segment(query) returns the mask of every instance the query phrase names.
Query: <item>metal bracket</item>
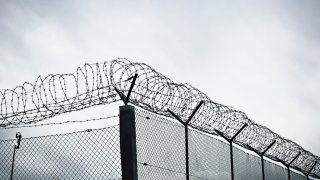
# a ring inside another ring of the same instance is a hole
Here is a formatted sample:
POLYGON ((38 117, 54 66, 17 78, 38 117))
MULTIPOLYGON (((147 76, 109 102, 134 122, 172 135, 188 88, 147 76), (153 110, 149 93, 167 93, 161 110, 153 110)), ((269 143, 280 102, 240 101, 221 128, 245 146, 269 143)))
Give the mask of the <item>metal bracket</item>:
POLYGON ((21 133, 19 132, 17 132, 16 135, 16 144, 14 146, 13 158, 12 163, 11 169, 10 180, 14 179, 13 178, 14 166, 15 158, 16 150, 20 148, 20 144, 22 137, 21 133))
POLYGON ((17 132, 16 135, 16 143, 15 148, 18 149, 19 149, 22 136, 20 132, 17 132))
POLYGON ((236 133, 230 140, 231 140, 232 143, 233 141, 245 128, 249 125, 247 123, 243 125, 236 133))
POLYGON ((191 120, 199 109, 204 102, 203 100, 201 101, 200 102, 193 111, 192 114, 191 114, 186 122, 187 126, 191 120))
POLYGON ((261 153, 261 157, 262 156, 276 143, 276 140, 275 140, 261 153))
POLYGON ((185 152, 186 168, 186 179, 189 180, 189 154, 188 137, 188 126, 190 122, 196 113, 204 102, 205 101, 200 101, 200 102, 193 111, 185 123, 180 117, 170 110, 168 109, 167 111, 182 124, 184 125, 185 133, 185 152))
POLYGON ((117 93, 120 97, 122 101, 123 101, 125 105, 127 105, 130 99, 129 99, 133 88, 135 84, 135 82, 137 78, 138 74, 135 74, 134 76, 128 79, 128 80, 133 79, 128 92, 127 96, 126 96, 115 87, 114 88, 117 93))
POLYGON ((235 134, 234 136, 230 138, 230 139, 225 136, 222 132, 216 129, 213 130, 218 134, 218 135, 222 137, 227 141, 230 143, 232 143, 235 138, 248 126, 248 124, 244 124, 235 134))
POLYGON ((247 145, 246 147, 250 150, 254 152, 258 155, 260 156, 261 153, 252 147, 253 146, 247 145))
POLYGON ((230 143, 230 139, 225 136, 222 132, 216 129, 213 130, 217 133, 217 134, 223 138, 228 142, 230 143))
POLYGON ((299 152, 290 162, 288 165, 289 168, 290 166, 301 154, 301 152, 299 152))
POLYGON ((182 124, 185 126, 187 126, 194 116, 204 102, 205 101, 200 101, 200 102, 193 111, 185 123, 180 117, 170 110, 168 109, 167 111, 182 124))
POLYGON ((317 163, 317 160, 315 160, 315 162, 309 171, 308 171, 307 176, 308 178, 310 174, 312 170, 313 170, 317 163))
POLYGON ((185 125, 185 122, 183 121, 182 120, 180 117, 170 110, 168 109, 167 111, 176 119, 182 124, 185 125))
POLYGON ((231 169, 231 180, 234 180, 234 172, 233 157, 233 148, 232 144, 234 139, 248 126, 248 124, 244 124, 235 134, 231 139, 230 137, 230 139, 225 136, 222 132, 216 129, 215 130, 216 133, 222 137, 228 142, 229 142, 230 151, 230 155, 231 169))

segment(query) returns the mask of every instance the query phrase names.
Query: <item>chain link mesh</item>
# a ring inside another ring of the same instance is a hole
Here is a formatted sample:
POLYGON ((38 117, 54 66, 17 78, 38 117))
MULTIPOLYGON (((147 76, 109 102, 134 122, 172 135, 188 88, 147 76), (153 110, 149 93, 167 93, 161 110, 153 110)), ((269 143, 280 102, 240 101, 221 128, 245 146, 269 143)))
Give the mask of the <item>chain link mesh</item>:
MULTIPOLYGON (((121 170, 119 132, 119 125, 115 125, 110 127, 92 130, 83 131, 65 134, 45 136, 29 138, 25 138, 21 140, 20 148, 16 150, 15 162, 14 164, 13 179, 97 179, 121 179, 121 170)), ((1 149, 0 158, 1 162, 0 169, 0 179, 9 179, 10 175, 15 140, 8 141, 0 141, 1 149)))
POLYGON ((12 162, 13 154, 13 149, 15 144, 15 140, 1 140, 0 143, 0 179, 10 179, 10 175, 12 162))
MULTIPOLYGON (((94 130, 90 129, 73 133, 26 138, 22 139, 20 146, 16 151, 13 179, 108 179, 121 179, 121 166, 119 129, 119 125, 94 130)), ((185 145, 185 130, 183 125, 177 121, 164 116, 158 115, 152 112, 136 108, 136 119, 138 174, 139 180, 183 180, 186 178, 185 145)), ((190 180, 231 180, 231 168, 229 144, 220 140, 213 135, 208 134, 189 127, 188 132, 189 136, 189 150, 190 180)), ((258 180, 262 179, 261 158, 248 153, 237 146, 233 146, 234 176, 236 180, 258 180)), ((9 179, 10 177, 15 140, 0 140, 0 179, 9 179)), ((268 160, 264 160, 265 174, 266 180, 287 180, 287 169, 268 160)), ((306 177, 291 170, 291 180, 304 180, 306 177)))
POLYGON ((186 175, 185 162, 185 150, 184 127, 181 125, 165 119, 162 117, 149 112, 137 109, 136 111, 137 147, 138 174, 138 178, 143 180, 158 179, 167 179, 184 180, 186 175))
POLYGON ((229 145, 213 137, 198 131, 189 128, 189 153, 190 173, 202 179, 219 179, 228 180, 232 178, 230 173, 231 169, 230 164, 230 152, 229 145))
MULTIPOLYGON (((185 137, 184 126, 175 120, 147 111, 136 108, 137 157, 138 163, 138 178, 145 180, 177 180, 186 178, 185 149, 185 137)), ((189 148, 189 153, 190 179, 195 180, 231 180, 231 173, 230 148, 229 144, 216 138, 215 136, 202 132, 192 128, 188 128, 189 148)), ((233 145, 233 150, 234 170, 235 180, 262 180, 262 171, 261 160, 258 156, 251 154, 233 145)), ((288 175, 287 169, 268 160, 264 160, 265 176, 267 180, 288 180, 288 175)), ((295 172, 291 171, 291 180, 297 180, 306 179, 306 177, 295 172)))
POLYGON ((282 167, 282 166, 272 163, 268 161, 264 160, 265 174, 265 176, 266 180, 288 180, 288 173, 287 169, 282 167))
POLYGON ((236 147, 233 147, 234 165, 234 170, 235 180, 262 180, 261 162, 260 158, 253 155, 247 153, 241 150, 236 147))
POLYGON ((110 62, 91 64, 85 64, 84 66, 77 68, 75 72, 71 74, 51 74, 44 77, 39 76, 34 83, 24 83, 16 88, 0 90, 0 127, 5 128, 14 127, 24 124, 29 124, 36 123, 63 113, 81 110, 87 108, 98 105, 112 103, 119 100, 118 94, 122 100, 131 91, 130 103, 145 109, 165 116, 172 117, 168 111, 168 109, 175 113, 185 121, 200 101, 205 102, 190 123, 190 125, 198 130, 211 134, 217 135, 216 130, 220 131, 229 139, 235 135, 243 125, 248 124, 244 130, 233 142, 248 150, 253 149, 261 153, 271 144, 275 142, 265 155, 272 160, 282 162, 288 165, 295 157, 298 153, 302 154, 293 162, 291 167, 313 177, 320 177, 320 157, 306 150, 296 143, 281 136, 264 126, 257 124, 244 113, 231 107, 215 102, 202 92, 191 85, 187 84, 179 84, 174 82, 144 63, 133 63, 123 58, 119 58, 110 62), (130 90, 134 77, 138 75, 135 81, 134 88, 130 90))
POLYGON ((302 175, 295 172, 291 171, 291 175, 290 173, 291 177, 291 179, 294 180, 306 180, 306 177, 302 175))

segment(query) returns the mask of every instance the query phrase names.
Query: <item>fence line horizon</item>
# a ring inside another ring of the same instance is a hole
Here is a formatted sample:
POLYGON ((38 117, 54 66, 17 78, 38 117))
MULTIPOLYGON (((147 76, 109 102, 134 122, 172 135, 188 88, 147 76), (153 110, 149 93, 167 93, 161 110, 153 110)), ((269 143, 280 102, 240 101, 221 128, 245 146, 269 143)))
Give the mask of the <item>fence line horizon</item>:
POLYGON ((252 150, 258 154, 263 154, 261 161, 263 165, 263 156, 285 164, 288 169, 292 168, 301 172, 307 177, 320 178, 320 158, 300 146, 294 142, 282 137, 264 126, 257 124, 242 112, 228 106, 214 102, 206 95, 191 85, 187 84, 178 84, 156 71, 146 64, 140 63, 134 63, 122 58, 115 60, 98 64, 86 64, 82 67, 77 68, 75 72, 71 74, 63 74, 49 75, 45 77, 39 76, 34 83, 25 83, 13 89, 0 90, 0 128, 18 127, 22 124, 32 124, 68 112, 77 111, 94 106, 104 104, 110 104, 117 101, 122 100, 127 104, 129 103, 146 110, 168 117, 174 117, 171 113, 167 111, 169 109, 183 120, 187 120, 190 113, 191 115, 195 106, 201 101, 205 102, 193 117, 193 120, 188 122, 188 126, 212 135, 220 135, 216 132, 221 132, 228 140, 237 134, 232 143, 236 144, 248 150, 252 150), (243 133, 236 134, 246 123, 247 127, 243 129, 243 133), (265 152, 264 149, 272 144, 265 152), (123 94, 127 94, 126 98, 123 94))

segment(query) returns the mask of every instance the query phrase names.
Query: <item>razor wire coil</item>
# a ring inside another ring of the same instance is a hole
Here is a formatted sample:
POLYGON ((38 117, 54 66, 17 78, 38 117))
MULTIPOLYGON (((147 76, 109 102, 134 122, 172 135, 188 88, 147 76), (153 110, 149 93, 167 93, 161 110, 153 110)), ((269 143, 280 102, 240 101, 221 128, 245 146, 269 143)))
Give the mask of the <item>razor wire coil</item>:
POLYGON ((191 121, 189 125, 198 130, 211 134, 217 135, 216 130, 222 132, 224 136, 229 138, 233 137, 244 124, 249 125, 234 139, 234 143, 248 149, 252 148, 257 152, 262 153, 273 141, 277 142, 266 152, 265 156, 288 165, 300 152, 300 155, 289 165, 305 174, 309 174, 314 177, 320 177, 320 159, 319 157, 304 149, 293 141, 286 139, 264 126, 257 124, 244 113, 233 108, 213 101, 201 91, 189 84, 178 84, 153 69, 149 66, 143 63, 133 63, 123 58, 118 59, 102 63, 90 64, 77 68, 75 72, 71 74, 51 74, 44 77, 39 76, 33 84, 26 82, 19 86, 13 89, 0 90, 0 128, 7 128, 36 123, 63 113, 81 110, 92 106, 112 103, 120 100, 115 90, 115 88, 123 94, 127 94, 130 88, 132 78, 136 73, 138 76, 130 96, 129 102, 146 110, 162 115, 171 117, 167 110, 169 109, 177 114, 182 120, 186 120, 196 106, 200 101, 204 101, 204 105, 202 105, 191 121), (317 163, 312 170, 312 168, 315 162, 317 163))

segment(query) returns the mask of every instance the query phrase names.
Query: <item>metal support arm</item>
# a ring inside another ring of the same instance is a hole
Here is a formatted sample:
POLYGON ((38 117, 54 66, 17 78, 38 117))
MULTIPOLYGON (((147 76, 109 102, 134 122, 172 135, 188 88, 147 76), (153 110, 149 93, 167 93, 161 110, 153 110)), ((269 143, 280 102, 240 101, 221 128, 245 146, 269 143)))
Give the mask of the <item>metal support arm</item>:
POLYGON ((307 178, 309 178, 309 176, 312 171, 316 165, 317 163, 317 159, 311 168, 308 172, 307 174, 307 178))
POLYGON ((20 144, 22 137, 20 132, 17 132, 16 135, 16 144, 14 146, 13 158, 11 170, 10 179, 11 180, 13 179, 14 166, 15 158, 16 150, 20 148, 20 144))
POLYGON ((228 139, 222 132, 216 129, 215 130, 216 133, 222 137, 227 141, 229 142, 230 151, 230 155, 231 169, 231 180, 234 180, 234 170, 233 155, 233 148, 232 144, 234 139, 248 126, 248 124, 244 124, 235 134, 232 138, 228 139))
POLYGON ((262 170, 262 174, 263 180, 265 180, 264 164, 264 158, 263 157, 268 150, 276 143, 276 140, 275 140, 260 154, 261 160, 262 170))
POLYGON ((205 101, 200 101, 200 102, 193 111, 187 120, 187 121, 184 122, 180 117, 170 110, 168 108, 168 112, 182 124, 184 125, 185 133, 185 152, 186 168, 186 180, 189 180, 189 153, 188 136, 188 126, 190 122, 196 113, 204 102, 205 101))
POLYGON ((120 97, 122 101, 123 101, 125 105, 127 105, 130 99, 130 96, 133 88, 135 84, 135 82, 137 78, 138 74, 135 74, 134 76, 128 79, 128 80, 133 79, 128 92, 127 96, 126 96, 122 93, 115 87, 114 86, 115 90, 120 97))

